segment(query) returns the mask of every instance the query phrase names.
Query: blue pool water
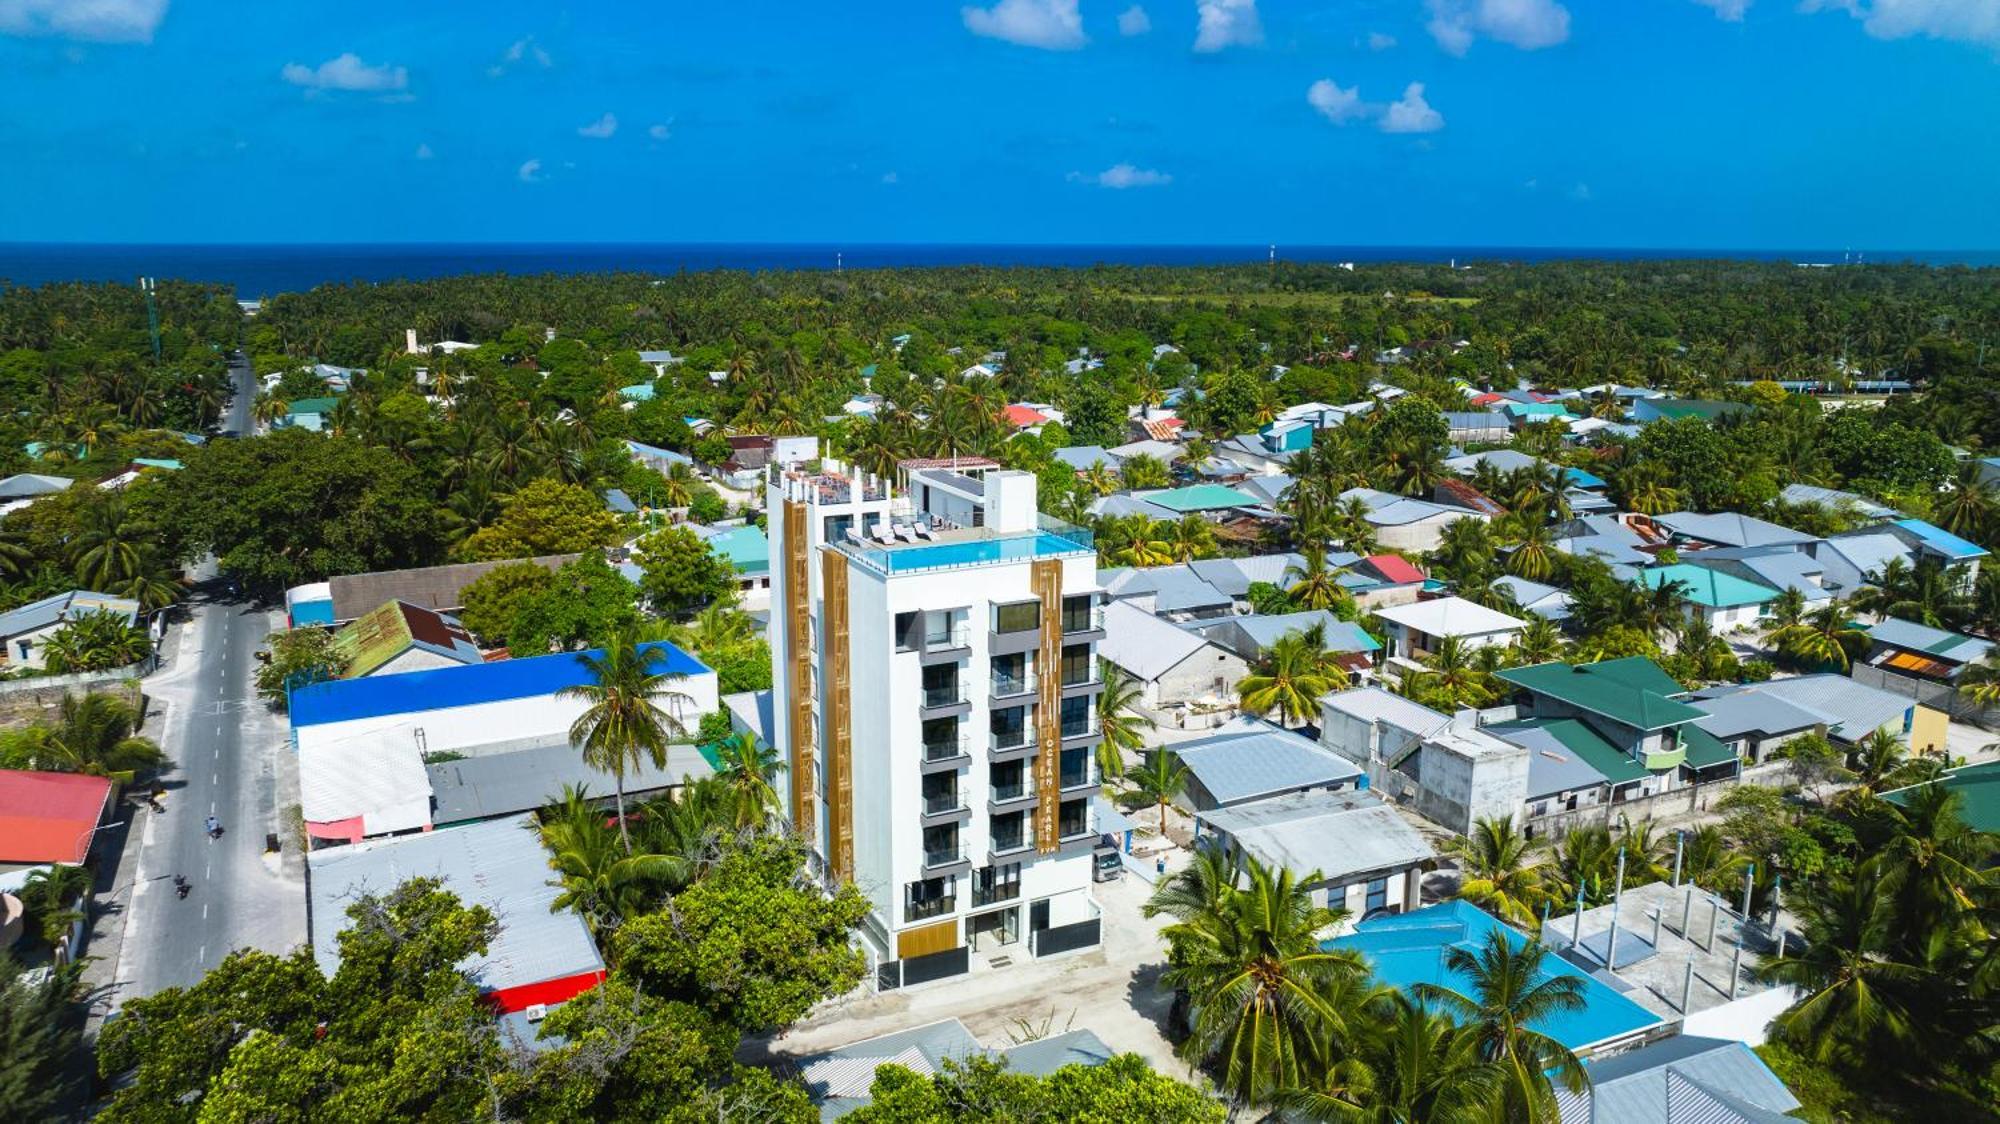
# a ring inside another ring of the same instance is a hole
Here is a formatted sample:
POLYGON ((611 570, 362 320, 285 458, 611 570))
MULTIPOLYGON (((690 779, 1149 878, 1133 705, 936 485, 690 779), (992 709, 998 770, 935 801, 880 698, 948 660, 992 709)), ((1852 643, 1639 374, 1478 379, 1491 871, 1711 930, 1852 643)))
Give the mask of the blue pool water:
POLYGON ((897 572, 1018 561, 1087 551, 1087 547, 1050 533, 1038 532, 1033 534, 1004 538, 982 539, 889 549, 870 553, 878 557, 886 556, 888 571, 897 572))
MULTIPOLYGON (((1410 995, 1419 983, 1445 986, 1470 997, 1472 981, 1446 967, 1444 954, 1453 946, 1474 947, 1484 944, 1490 931, 1501 931, 1517 948, 1529 938, 1465 902, 1451 901, 1406 913, 1363 921, 1352 934, 1327 942, 1327 947, 1360 952, 1372 967, 1377 979, 1410 995)), ((1581 1011, 1561 1013, 1535 1023, 1534 1027, 1574 1050, 1628 1034, 1661 1022, 1660 1017, 1557 956, 1553 951, 1543 960, 1544 971, 1583 979, 1585 1006, 1581 1011)))

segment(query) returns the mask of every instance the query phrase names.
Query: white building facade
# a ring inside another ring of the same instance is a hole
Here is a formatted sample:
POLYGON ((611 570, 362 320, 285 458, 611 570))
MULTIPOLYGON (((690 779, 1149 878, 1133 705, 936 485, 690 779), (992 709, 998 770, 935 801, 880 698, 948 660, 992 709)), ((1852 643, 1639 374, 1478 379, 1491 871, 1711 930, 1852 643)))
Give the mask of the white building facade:
POLYGON ((1103 636, 1102 600, 1089 533, 1038 516, 1033 475, 994 469, 918 470, 910 476, 911 494, 936 503, 926 508, 894 495, 888 481, 829 462, 769 472, 765 491, 772 555, 773 741, 785 764, 786 807, 794 826, 812 839, 830 881, 852 880, 872 904, 863 932, 878 959, 880 986, 903 986, 967 972, 974 955, 1017 962, 1097 944, 1099 912, 1091 894, 1099 693, 1096 644, 1103 636))

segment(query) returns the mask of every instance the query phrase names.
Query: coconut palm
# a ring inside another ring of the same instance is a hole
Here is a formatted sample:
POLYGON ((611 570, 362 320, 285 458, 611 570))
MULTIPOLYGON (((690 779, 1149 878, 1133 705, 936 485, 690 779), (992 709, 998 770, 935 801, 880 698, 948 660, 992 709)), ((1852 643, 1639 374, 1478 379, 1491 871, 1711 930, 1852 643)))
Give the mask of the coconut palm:
POLYGON ((1317 878, 1251 860, 1243 870, 1242 887, 1224 895, 1218 910, 1168 927, 1169 966, 1161 981, 1187 995, 1192 1033, 1179 1050, 1190 1062, 1212 1064, 1225 1091, 1252 1105, 1268 1103, 1282 1090, 1307 1086, 1327 1054, 1322 1044, 1330 1037, 1337 1042, 1353 1032, 1359 1008, 1366 998, 1366 965, 1353 953, 1323 949, 1321 934, 1344 919, 1344 911, 1315 906, 1305 886, 1317 878))
POLYGON ((1285 634, 1269 646, 1253 672, 1238 681, 1240 704, 1246 713, 1265 714, 1276 711, 1284 722, 1295 725, 1309 721, 1318 714, 1318 700, 1327 693, 1345 686, 1350 676, 1325 649, 1324 625, 1315 626, 1285 634))
POLYGON ((1509 519, 1515 544, 1508 556, 1506 565, 1508 572, 1531 581, 1544 581, 1554 572, 1556 551, 1550 527, 1545 521, 1526 517, 1509 519))
POLYGON ((107 610, 93 610, 76 615, 50 636, 43 649, 44 665, 48 671, 59 674, 74 672, 107 670, 130 665, 145 657, 152 648, 146 630, 133 624, 123 615, 107 610))
POLYGON ((31 869, 25 877, 19 896, 26 913, 33 918, 39 936, 49 945, 60 942, 76 922, 86 919, 86 909, 75 908, 92 888, 94 879, 90 871, 82 866, 57 863, 44 868, 31 869))
POLYGON ((1958 690, 1970 700, 1985 708, 2000 704, 2000 649, 1992 649, 1978 661, 1968 666, 1960 673, 1958 690))
POLYGON ((79 773, 104 777, 162 765, 167 759, 154 741, 137 735, 139 716, 133 707, 111 694, 65 694, 53 722, 38 724, 0 734, 0 760, 9 768, 79 773))
POLYGON ((1326 1068, 1309 1087, 1281 1090, 1275 1099, 1288 1118, 1378 1124, 1472 1124, 1492 1119, 1492 1104, 1503 1091, 1505 1070, 1482 1057, 1478 1033, 1400 992, 1392 991, 1371 999, 1364 1012, 1369 1031, 1354 1036, 1352 1048, 1337 1064, 1326 1068))
POLYGON ((1148 752, 1141 767, 1127 775, 1127 779, 1132 785, 1131 794, 1139 803, 1156 805, 1158 809, 1160 833, 1164 836, 1167 807, 1185 788, 1189 773, 1176 754, 1164 749, 1155 749, 1148 752))
POLYGON ((1739 890, 1743 882, 1743 874, 1750 861, 1747 857, 1733 850, 1719 826, 1710 824, 1685 834, 1682 842, 1681 865, 1682 879, 1715 893, 1726 894, 1739 890))
POLYGON ((1139 454, 1121 461, 1119 470, 1124 488, 1131 490, 1165 488, 1171 482, 1166 464, 1157 457, 1147 454, 1139 454))
POLYGON ((1763 631, 1766 642, 1776 645, 1787 630, 1803 624, 1806 613, 1806 605, 1803 593, 1796 588, 1788 587, 1780 592, 1767 606, 1763 631))
POLYGON ((1574 901, 1580 892, 1586 904, 1608 900, 1616 875, 1619 848, 1605 824, 1584 824, 1569 828, 1555 847, 1555 871, 1563 885, 1562 901, 1574 901))
POLYGON ((1875 857, 1884 867, 1884 885, 1894 898, 1899 938, 1916 960, 1926 943, 1959 922, 1971 918, 1980 906, 1975 897, 1988 897, 1995 884, 1991 864, 2000 847, 2000 837, 1973 828, 1963 817, 1964 796, 1942 785, 1932 784, 1910 790, 1892 809, 1897 831, 1875 857))
POLYGON ((1138 522, 1122 522, 1122 529, 1129 535, 1118 555, 1120 564, 1139 567, 1168 565, 1174 561, 1173 545, 1171 541, 1171 530, 1174 525, 1164 520, 1155 521, 1139 515, 1130 517, 1138 522))
POLYGON ((68 546, 70 560, 79 582, 86 588, 104 589, 127 580, 140 570, 145 539, 127 518, 127 505, 123 494, 115 493, 99 501, 88 505, 79 512, 77 529, 68 546))
POLYGON ((550 855, 550 866, 557 872, 562 891, 551 904, 552 908, 575 911, 602 937, 615 929, 626 919, 646 910, 657 901, 669 883, 686 877, 688 863, 681 856, 647 852, 627 853, 601 811, 582 786, 566 786, 559 803, 541 813, 536 829, 550 855))
POLYGON ((1551 620, 1538 616, 1530 616, 1528 625, 1518 634, 1512 647, 1510 662, 1517 666, 1550 662, 1560 658, 1566 646, 1566 641, 1560 628, 1551 620))
POLYGON ((1145 731, 1154 728, 1154 722, 1137 708, 1143 689, 1138 681, 1108 660, 1099 659, 1100 677, 1104 685, 1098 700, 1100 735, 1097 754, 1100 774, 1107 782, 1121 779, 1125 774, 1125 755, 1139 753, 1145 745, 1145 731))
POLYGON ((1984 461, 1968 457, 1960 464, 1950 485, 1938 498, 1933 507, 1933 517, 1944 530, 1966 538, 1980 538, 1993 521, 1996 509, 1996 498, 1993 488, 1983 477, 1987 470, 1984 461))
POLYGON ((1541 849, 1516 828, 1512 815, 1476 820, 1471 835, 1451 838, 1446 849, 1457 858, 1461 873, 1459 896, 1518 926, 1538 925, 1538 910, 1550 897, 1544 878, 1546 868, 1541 849))
POLYGON ((1318 542, 1306 542, 1299 550, 1303 564, 1289 568, 1285 576, 1298 578, 1287 589, 1288 594, 1296 604, 1305 609, 1332 609, 1341 604, 1351 602, 1352 598, 1336 579, 1343 570, 1327 566, 1327 550, 1318 542))
POLYGON ((1099 460, 1091 464, 1080 476, 1081 481, 1097 496, 1106 496, 1119 489, 1120 481, 1104 460, 1099 460))
POLYGON ((1172 561, 1184 563, 1213 556, 1216 549, 1214 525, 1200 515, 1188 514, 1166 525, 1166 540, 1172 561))
POLYGON ((649 761, 655 769, 665 769, 668 741, 684 732, 681 722, 666 708, 690 702, 689 697, 672 687, 684 675, 654 668, 665 656, 658 646, 642 644, 632 629, 614 632, 599 655, 584 651, 576 657, 590 673, 591 681, 562 688, 556 697, 585 702, 585 709, 572 725, 569 738, 589 767, 613 776, 621 840, 628 855, 632 849, 625 813, 624 784, 627 771, 649 761))
POLYGON ((1436 648, 1421 658, 1424 671, 1405 676, 1406 691, 1412 699, 1447 710, 1488 705, 1495 696, 1490 675, 1479 667, 1473 651, 1458 637, 1440 638, 1436 648))
POLYGON ((1797 988, 1805 997, 1776 1017, 1772 1025, 1781 1038, 1821 1061, 1869 1040, 1907 1047, 1915 1041, 1922 1013, 1912 1006, 1921 969, 1895 956, 1896 900, 1882 864, 1867 860, 1850 876, 1831 874, 1790 906, 1805 942, 1788 944, 1784 956, 1763 956, 1754 972, 1764 982, 1797 988))
POLYGON ((747 733, 738 732, 711 746, 721 762, 717 775, 727 783, 735 797, 734 825, 738 830, 762 827, 771 812, 780 805, 774 782, 777 775, 785 769, 776 750, 747 733))
POLYGON ((1849 667, 1853 658, 1866 652, 1871 643, 1869 633, 1853 619, 1846 605, 1838 600, 1811 611, 1797 624, 1771 635, 1781 654, 1800 665, 1810 667, 1831 667, 1842 670, 1849 667))
POLYGON ((1236 889, 1242 873, 1242 866, 1234 851, 1223 846, 1204 845, 1195 847, 1189 864, 1169 878, 1157 885, 1142 908, 1143 915, 1149 918, 1165 915, 1182 922, 1194 922, 1220 913, 1225 907, 1226 900, 1236 889))
POLYGON ((1443 956, 1446 970, 1469 981, 1468 993, 1429 983, 1416 984, 1417 997, 1435 1003, 1473 1032, 1481 1059, 1502 1069, 1500 1098, 1508 1120, 1554 1120, 1557 1116, 1554 1089, 1556 1081, 1572 1093, 1582 1093, 1589 1083, 1579 1058, 1563 1044, 1533 1027, 1552 1017, 1585 1009, 1584 980, 1578 975, 1545 971, 1542 966, 1549 949, 1535 940, 1516 943, 1501 929, 1492 929, 1481 945, 1451 947, 1443 956))

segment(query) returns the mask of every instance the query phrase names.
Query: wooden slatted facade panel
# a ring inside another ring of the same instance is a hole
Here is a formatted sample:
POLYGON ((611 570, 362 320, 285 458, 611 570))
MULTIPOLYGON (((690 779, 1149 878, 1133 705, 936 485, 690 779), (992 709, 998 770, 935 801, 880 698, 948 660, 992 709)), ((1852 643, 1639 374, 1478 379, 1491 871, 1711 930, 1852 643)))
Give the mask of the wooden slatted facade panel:
POLYGON ((854 872, 854 840, 849 622, 848 558, 835 550, 821 552, 824 641, 827 653, 825 673, 827 699, 825 735, 828 776, 828 842, 831 873, 835 882, 850 880, 854 872))
POLYGON ((1062 638, 1061 608, 1063 568, 1059 560, 1036 560, 1031 565, 1031 584, 1041 604, 1040 636, 1037 671, 1039 675, 1037 728, 1038 748, 1033 771, 1038 799, 1035 815, 1037 853, 1055 852, 1059 843, 1060 789, 1059 785, 1061 701, 1061 677, 1059 673, 1062 638))
POLYGON ((814 801, 816 784, 813 763, 815 694, 813 684, 809 566, 808 512, 804 503, 787 500, 782 503, 786 549, 786 641, 789 648, 791 760, 789 766, 792 823, 795 830, 810 836, 815 828, 814 801))
POLYGON ((957 918, 921 927, 905 930, 897 934, 897 953, 900 960, 952 950, 959 946, 957 918))

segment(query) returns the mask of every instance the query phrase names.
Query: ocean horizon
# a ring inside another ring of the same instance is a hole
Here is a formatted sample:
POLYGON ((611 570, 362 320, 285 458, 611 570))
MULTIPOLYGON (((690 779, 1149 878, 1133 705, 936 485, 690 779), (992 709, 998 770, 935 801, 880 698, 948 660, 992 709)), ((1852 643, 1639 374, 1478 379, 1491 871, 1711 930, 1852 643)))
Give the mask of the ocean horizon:
MULTIPOLYGON (((1268 244, 713 243, 577 243, 248 243, 240 244, 0 243, 0 285, 32 286, 71 281, 131 281, 141 276, 226 283, 244 300, 307 289, 321 284, 426 279, 472 273, 502 272, 516 274, 626 272, 666 274, 715 270, 820 270, 941 266, 1189 266, 1255 263, 1268 260, 1274 248, 1268 244)), ((1978 251, 1379 245, 1278 245, 1274 251, 1280 261, 1326 263, 1544 262, 1562 260, 1729 260, 1793 262, 1804 265, 1911 263, 1935 266, 2000 266, 2000 250, 1978 251)))

